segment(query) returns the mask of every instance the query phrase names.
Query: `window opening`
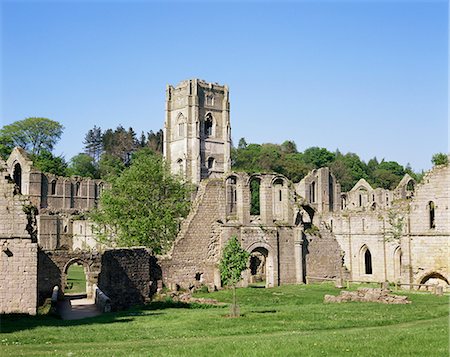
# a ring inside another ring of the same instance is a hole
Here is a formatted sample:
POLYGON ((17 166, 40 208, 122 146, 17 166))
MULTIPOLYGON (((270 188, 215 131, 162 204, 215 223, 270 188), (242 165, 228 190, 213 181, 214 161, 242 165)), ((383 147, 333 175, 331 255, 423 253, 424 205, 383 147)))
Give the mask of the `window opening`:
POLYGON ((250 214, 253 215, 260 215, 260 179, 255 178, 251 180, 250 185, 251 201, 250 214))
POLYGON ((435 205, 433 201, 430 201, 428 205, 429 215, 429 227, 430 229, 434 229, 435 227, 435 205))
POLYGON ((364 254, 365 272, 365 274, 372 274, 372 261, 371 254, 369 250, 370 249, 366 249, 365 253, 364 254))

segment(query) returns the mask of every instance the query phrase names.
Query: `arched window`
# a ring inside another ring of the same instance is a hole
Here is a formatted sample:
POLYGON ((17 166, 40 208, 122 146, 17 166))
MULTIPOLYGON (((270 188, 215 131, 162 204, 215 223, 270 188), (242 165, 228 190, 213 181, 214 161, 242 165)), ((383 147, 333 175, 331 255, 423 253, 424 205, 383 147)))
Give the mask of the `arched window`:
POLYGON ((51 195, 56 195, 56 188, 57 182, 56 180, 52 180, 51 183, 51 195))
POLYGON ((19 190, 19 193, 22 193, 22 172, 21 165, 18 163, 17 162, 14 166, 13 177, 14 182, 17 186, 19 190))
POLYGON ((184 122, 180 122, 178 125, 178 136, 180 137, 184 137, 185 125, 185 123, 184 122))
POLYGON ((261 183, 259 178, 253 178, 250 182, 250 191, 251 197, 250 214, 253 215, 260 215, 260 183, 261 183))
POLYGON ((402 252, 400 247, 397 247, 395 251, 394 252, 394 275, 396 279, 400 278, 402 274, 401 275, 402 259, 402 252))
POLYGON ((363 206, 362 205, 362 194, 359 194, 359 207, 363 206))
POLYGON ((208 157, 207 164, 207 168, 211 170, 212 169, 214 168, 215 160, 214 158, 210 157, 209 159, 208 157))
POLYGON ((75 203, 74 201, 75 187, 74 183, 70 183, 70 208, 74 208, 74 203, 75 203))
POLYGON ((409 180, 406 187, 406 190, 410 191, 414 191, 415 187, 415 184, 413 180, 409 180))
POLYGON ((80 182, 76 182, 75 187, 75 194, 76 196, 80 196, 81 195, 81 191, 80 189, 81 185, 80 182))
POLYGON ((333 211, 334 207, 334 191, 333 178, 330 173, 329 178, 329 210, 332 211, 333 211))
POLYGON ((315 203, 316 199, 316 185, 315 181, 311 183, 310 188, 310 201, 311 203, 315 203))
POLYGON ((227 215, 235 215, 236 213, 237 195, 236 186, 237 182, 237 178, 234 176, 230 176, 226 181, 226 187, 227 211, 227 215))
POLYGON ((205 118, 204 125, 204 134, 207 138, 208 137, 213 135, 213 118, 211 114, 212 113, 208 113, 205 118))
POLYGON ((429 219, 429 227, 430 229, 434 229, 435 227, 435 205, 433 201, 431 201, 428 203, 429 219))
POLYGON ((370 251, 366 246, 364 254, 364 272, 369 275, 372 274, 372 259, 370 251))

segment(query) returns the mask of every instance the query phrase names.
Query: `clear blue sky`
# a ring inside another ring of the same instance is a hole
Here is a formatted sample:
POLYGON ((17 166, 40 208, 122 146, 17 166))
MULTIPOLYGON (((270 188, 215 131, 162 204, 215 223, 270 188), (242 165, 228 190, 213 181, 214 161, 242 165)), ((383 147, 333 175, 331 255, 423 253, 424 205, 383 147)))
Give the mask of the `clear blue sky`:
POLYGON ((2 52, 1 99, 1 126, 33 115, 60 121, 66 128, 55 152, 69 158, 82 151, 84 134, 95 125, 105 129, 118 126, 133 127, 137 133, 163 128, 165 86, 191 77, 230 85, 232 136, 235 143, 243 136, 249 143, 282 142, 287 139, 296 141, 299 151, 312 146, 357 153, 365 162, 373 157, 411 165, 417 171, 430 168, 432 153, 448 151, 448 4, 447 0, 413 1, 330 1, 255 2, 140 2, 100 1, 59 2, 3 1, 1 7, 2 52))

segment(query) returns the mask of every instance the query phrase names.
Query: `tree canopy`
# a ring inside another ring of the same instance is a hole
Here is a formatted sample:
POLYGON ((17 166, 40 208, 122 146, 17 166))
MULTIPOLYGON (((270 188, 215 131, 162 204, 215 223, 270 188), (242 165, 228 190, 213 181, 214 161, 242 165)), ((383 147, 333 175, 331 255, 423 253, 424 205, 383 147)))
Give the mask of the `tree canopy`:
POLYGON ((39 155, 42 150, 45 150, 51 152, 56 144, 59 140, 63 132, 64 127, 58 122, 45 118, 32 117, 3 126, 0 130, 0 142, 9 142, 14 144, 12 145, 21 147, 35 155, 39 155))
POLYGON ((349 191, 359 179, 364 178, 375 188, 380 187, 390 189, 395 188, 406 172, 419 181, 420 175, 413 172, 410 167, 405 167, 393 161, 379 161, 375 158, 370 159, 367 164, 355 153, 342 154, 339 150, 332 152, 325 148, 315 147, 308 148, 303 152, 298 152, 295 142, 285 141, 281 145, 273 144, 249 144, 241 137, 238 148, 232 148, 232 168, 236 171, 244 171, 249 173, 260 172, 274 172, 282 174, 294 182, 298 182, 312 170, 328 166, 339 182, 343 191, 349 191))
POLYGON ((102 240, 122 246, 134 246, 143 245, 152 249, 155 254, 165 253, 170 247, 179 229, 180 219, 188 214, 190 205, 189 196, 190 188, 188 184, 181 181, 176 177, 171 175, 161 156, 155 154, 148 149, 143 149, 134 156, 131 165, 127 168, 116 178, 112 180, 110 188, 103 191, 100 200, 99 208, 90 215, 97 225, 98 235, 102 240))

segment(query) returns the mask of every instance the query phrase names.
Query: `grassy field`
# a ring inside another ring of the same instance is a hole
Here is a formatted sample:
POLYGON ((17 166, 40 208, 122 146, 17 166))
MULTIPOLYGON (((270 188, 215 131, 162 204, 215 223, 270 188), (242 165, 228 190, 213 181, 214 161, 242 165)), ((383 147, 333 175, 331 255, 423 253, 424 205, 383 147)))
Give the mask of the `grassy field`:
POLYGON ((84 269, 81 265, 74 264, 69 267, 67 277, 67 287, 69 287, 65 289, 65 294, 77 294, 86 292, 86 279, 84 269))
MULTIPOLYGON (((64 321, 48 316, 27 317, 19 316, 3 316, 1 321, 0 348, 2 356, 40 355, 83 356, 288 356, 427 356, 433 357, 449 355, 449 302, 448 297, 420 294, 407 294, 414 303, 407 305, 388 305, 369 303, 323 304, 323 294, 338 294, 338 290, 330 285, 297 286, 293 285, 269 289, 255 288, 238 289, 238 298, 243 316, 236 319, 228 318, 229 307, 207 307, 194 304, 186 305, 167 302, 156 302, 144 307, 77 321, 64 321)), ((229 303, 231 299, 231 291, 221 291, 214 293, 197 294, 203 297, 213 298, 229 303)))

